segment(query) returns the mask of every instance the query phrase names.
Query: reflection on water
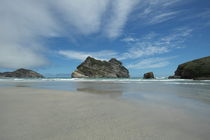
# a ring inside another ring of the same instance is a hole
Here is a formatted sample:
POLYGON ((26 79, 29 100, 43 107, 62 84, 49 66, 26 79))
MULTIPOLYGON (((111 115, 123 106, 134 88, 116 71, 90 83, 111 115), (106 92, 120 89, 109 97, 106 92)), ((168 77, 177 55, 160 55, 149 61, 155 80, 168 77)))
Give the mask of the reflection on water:
POLYGON ((96 82, 92 83, 84 82, 80 82, 76 84, 77 87, 77 91, 88 93, 96 94, 106 96, 108 96, 112 98, 116 98, 122 96, 123 94, 123 85, 119 84, 107 83, 98 83, 96 82))
POLYGON ((208 85, 180 85, 175 89, 177 90, 176 95, 182 98, 191 99, 203 102, 204 103, 210 104, 210 86, 208 85))
POLYGON ((153 101, 157 100, 161 98, 172 98, 168 100, 171 100, 177 98, 181 98, 198 101, 202 102, 206 104, 210 104, 210 81, 203 81, 181 80, 149 80, 135 81, 130 80, 120 81, 115 80, 105 81, 96 80, 94 81, 55 81, 51 80, 51 81, 36 80, 32 81, 28 80, 21 80, 17 81, 13 80, 7 81, 0 80, 0 87, 30 87, 35 88, 52 89, 63 90, 78 91, 86 93, 90 93, 97 94, 103 96, 108 96, 114 98, 118 97, 138 99, 139 100, 148 100, 153 101))
POLYGON ((102 93, 102 95, 106 95, 112 98, 114 98, 122 96, 123 92, 119 90, 120 91, 116 91, 106 90, 97 89, 91 88, 93 89, 89 88, 77 88, 77 91, 89 93, 101 95, 102 93))
POLYGON ((15 83, 15 87, 31 87, 31 85, 27 83, 15 83))
POLYGON ((81 91, 85 93, 89 93, 96 94, 104 96, 105 95, 111 97, 136 98, 135 99, 141 100, 158 101, 162 99, 163 100, 175 100, 179 98, 180 98, 199 101, 205 103, 210 104, 210 85, 206 84, 202 84, 193 82, 192 84, 188 84, 181 82, 177 83, 169 82, 151 82, 129 83, 125 83, 103 82, 78 82, 74 84, 74 86, 76 91, 81 91))

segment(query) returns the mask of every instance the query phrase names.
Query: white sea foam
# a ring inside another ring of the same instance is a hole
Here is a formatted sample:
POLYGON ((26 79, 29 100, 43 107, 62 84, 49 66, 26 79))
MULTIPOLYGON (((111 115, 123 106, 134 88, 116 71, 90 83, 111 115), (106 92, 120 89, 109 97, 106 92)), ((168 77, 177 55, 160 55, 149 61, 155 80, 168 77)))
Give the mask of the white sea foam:
POLYGON ((210 85, 210 83, 196 82, 192 83, 194 82, 170 82, 172 83, 168 83, 166 84, 171 84, 184 85, 210 85))
POLYGON ((149 83, 153 82, 156 83, 160 82, 164 82, 164 84, 181 84, 190 85, 188 84, 195 85, 210 85, 210 80, 199 80, 197 81, 189 79, 168 79, 164 77, 159 77, 161 78, 153 79, 149 79, 133 78, 129 78, 123 79, 125 78, 120 79, 102 78, 88 78, 90 79, 84 78, 42 78, 38 79, 20 78, 4 78, 0 79, 0 82, 103 82, 120 83, 149 83))

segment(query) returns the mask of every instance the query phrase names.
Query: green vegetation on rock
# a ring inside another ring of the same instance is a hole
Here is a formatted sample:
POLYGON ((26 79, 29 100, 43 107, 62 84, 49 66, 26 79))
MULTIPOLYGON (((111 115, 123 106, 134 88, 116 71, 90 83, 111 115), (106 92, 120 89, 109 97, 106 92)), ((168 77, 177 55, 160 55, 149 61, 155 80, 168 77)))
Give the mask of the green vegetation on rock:
POLYGON ((210 56, 209 56, 207 57, 206 57, 198 59, 188 62, 182 64, 178 66, 177 70, 175 72, 175 76, 179 76, 184 79, 210 79, 210 56))

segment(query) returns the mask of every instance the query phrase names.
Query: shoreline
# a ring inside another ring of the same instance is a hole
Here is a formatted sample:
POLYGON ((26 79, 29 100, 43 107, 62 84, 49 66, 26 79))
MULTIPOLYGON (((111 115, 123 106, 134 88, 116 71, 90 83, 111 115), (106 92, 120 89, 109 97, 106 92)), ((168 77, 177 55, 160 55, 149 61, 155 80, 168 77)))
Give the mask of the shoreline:
POLYGON ((66 81, 64 80, 69 81, 91 81, 89 82, 94 81, 132 81, 130 82, 135 81, 193 81, 197 82, 202 81, 200 82, 205 81, 209 81, 210 83, 210 80, 203 80, 187 79, 172 79, 165 77, 160 77, 151 79, 137 78, 136 77, 132 78, 79 78, 63 77, 47 77, 45 78, 0 78, 0 82, 9 81, 24 81, 22 80, 29 81, 54 81, 59 80, 66 81))

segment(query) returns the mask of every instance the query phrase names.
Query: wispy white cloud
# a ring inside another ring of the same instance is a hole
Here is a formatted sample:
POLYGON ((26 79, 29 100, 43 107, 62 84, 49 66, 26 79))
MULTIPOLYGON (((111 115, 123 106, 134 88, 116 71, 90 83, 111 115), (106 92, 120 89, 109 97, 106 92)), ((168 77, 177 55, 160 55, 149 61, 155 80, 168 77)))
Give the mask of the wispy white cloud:
POLYGON ((131 43, 141 42, 143 40, 150 40, 157 36, 158 34, 154 32, 151 32, 147 34, 140 38, 134 37, 133 37, 130 35, 126 36, 121 39, 122 42, 131 43))
POLYGON ((107 24, 107 26, 105 28, 107 34, 110 38, 114 38, 118 36, 119 36, 119 33, 120 35, 126 22, 129 14, 133 9, 133 7, 140 1, 138 0, 116 0, 112 2, 113 9, 113 13, 110 19, 111 19, 109 24, 107 24))
POLYGON ((172 29, 172 31, 171 32, 167 34, 163 34, 151 33, 147 34, 140 39, 142 44, 144 44, 148 46, 165 47, 169 49, 169 50, 175 48, 180 47, 180 45, 183 45, 184 41, 190 37, 192 32, 193 32, 193 29, 188 27, 180 27, 178 28, 172 29))
POLYGON ((135 44, 137 45, 136 47, 132 47, 126 52, 121 54, 121 55, 117 58, 121 60, 130 59, 135 59, 145 56, 143 57, 147 56, 151 56, 159 54, 167 53, 169 51, 167 47, 163 47, 147 46, 147 48, 144 44, 138 43, 140 44, 135 44))
MULTIPOLYGON (((162 6, 163 5, 165 7, 167 7, 177 3, 181 1, 179 0, 172 0, 174 1, 168 0, 162 0, 162 6)), ((161 0, 158 0, 160 1, 161 1, 161 0)))
POLYGON ((147 34, 142 37, 141 40, 149 40, 153 39, 158 36, 158 34, 154 32, 151 32, 147 34))
POLYGON ((192 19, 196 20, 197 19, 203 20, 201 19, 210 19, 210 13, 209 9, 205 10, 207 9, 203 10, 195 14, 193 14, 189 15, 189 12, 191 11, 187 11, 184 13, 186 13, 185 17, 182 18, 182 20, 187 20, 192 19))
POLYGON ((139 62, 127 65, 128 68, 135 69, 142 69, 155 68, 159 68, 164 67, 170 64, 170 62, 168 60, 172 59, 172 57, 168 58, 163 58, 158 57, 154 58, 149 58, 141 60, 139 62))
POLYGON ((66 23, 68 28, 70 32, 75 32, 81 34, 87 35, 93 33, 95 33, 99 31, 102 23, 102 19, 103 15, 106 11, 110 2, 110 0, 99 0, 101 1, 95 0, 67 0, 51 1, 47 0, 50 1, 47 3, 51 4, 56 11, 59 12, 60 15, 59 15, 64 23, 62 24, 66 23))
POLYGON ((122 39, 121 40, 121 41, 126 42, 135 42, 139 39, 136 38, 130 37, 126 37, 122 39))
POLYGON ((183 18, 178 19, 183 22, 183 21, 191 25, 191 26, 195 25, 194 26, 195 29, 204 28, 208 27, 210 24, 209 25, 210 21, 210 10, 208 9, 203 9, 203 10, 196 12, 198 13, 191 14, 191 11, 190 10, 186 10, 182 17, 183 18), (190 22, 193 20, 195 22, 190 22))
POLYGON ((58 54, 70 59, 73 59, 82 61, 89 56, 90 56, 94 57, 98 59, 107 60, 111 58, 116 58, 120 60, 135 59, 136 59, 147 56, 154 56, 152 55, 167 53, 168 51, 169 50, 165 47, 154 47, 150 46, 150 47, 139 46, 137 47, 132 47, 126 51, 122 53, 117 52, 115 51, 109 50, 105 50, 93 52, 84 52, 80 51, 66 50, 62 50, 58 51, 58 54))
POLYGON ((114 51, 108 50, 99 51, 95 52, 84 52, 80 51, 66 50, 61 50, 57 53, 64 56, 70 59, 74 59, 78 60, 83 61, 89 56, 93 57, 97 59, 107 60, 114 57, 117 57, 118 53, 114 51))
POLYGON ((192 29, 188 27, 181 27, 172 30, 171 33, 163 35, 164 34, 158 34, 154 32, 153 32, 146 34, 140 38, 134 38, 130 37, 128 38, 132 38, 133 44, 127 51, 121 54, 121 55, 117 58, 121 60, 130 59, 137 59, 143 57, 158 55, 167 53, 175 49, 182 48, 184 47, 182 46, 184 42, 191 34, 193 30, 194 29, 192 29))
POLYGON ((179 45, 182 45, 186 39, 190 36, 193 31, 193 29, 188 27, 182 27, 174 29, 173 33, 171 33, 171 34, 167 36, 161 37, 158 43, 160 44, 164 44, 169 46, 170 47, 174 47, 176 48, 181 46, 179 45))
POLYGON ((153 18, 149 20, 149 24, 155 24, 160 23, 166 21, 175 17, 175 15, 179 12, 172 11, 174 12, 169 12, 161 13, 157 15, 153 15, 155 16, 153 18))
POLYGON ((139 10, 138 19, 139 19, 145 23, 143 24, 148 24, 148 25, 152 24, 156 24, 164 22, 174 18, 182 11, 175 10, 171 10, 174 9, 171 7, 175 7, 180 4, 181 0, 172 0, 174 1, 168 0, 147 0, 142 2, 140 8, 139 6, 139 10))

